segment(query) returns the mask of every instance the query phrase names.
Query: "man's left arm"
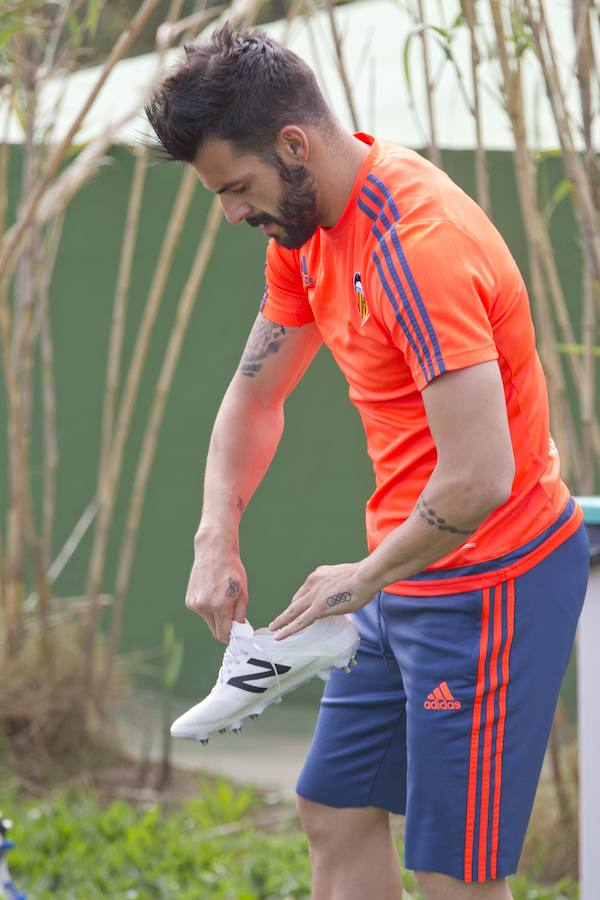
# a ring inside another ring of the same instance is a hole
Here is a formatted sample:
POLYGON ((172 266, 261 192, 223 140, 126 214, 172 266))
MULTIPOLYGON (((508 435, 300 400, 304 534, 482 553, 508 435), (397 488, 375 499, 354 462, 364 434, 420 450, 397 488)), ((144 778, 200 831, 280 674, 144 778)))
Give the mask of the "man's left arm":
POLYGON ((442 374, 421 391, 428 423, 437 451, 437 462, 429 480, 407 520, 391 532, 371 554, 359 562, 320 567, 311 574, 296 594, 287 609, 270 624, 278 640, 302 629, 323 616, 354 611, 365 605, 384 587, 421 571, 466 542, 484 520, 510 497, 514 474, 514 461, 501 374, 496 359, 442 374))

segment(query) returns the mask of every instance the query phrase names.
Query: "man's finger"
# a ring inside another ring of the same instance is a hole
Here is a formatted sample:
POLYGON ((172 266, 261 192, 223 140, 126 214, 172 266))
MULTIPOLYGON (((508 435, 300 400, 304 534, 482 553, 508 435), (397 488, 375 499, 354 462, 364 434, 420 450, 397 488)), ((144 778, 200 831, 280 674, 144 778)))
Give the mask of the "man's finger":
POLYGON ((233 619, 238 622, 243 623, 246 619, 247 601, 245 597, 240 597, 236 603, 233 610, 233 619))
POLYGON ((283 627, 289 624, 308 608, 310 607, 310 601, 308 600, 303 601, 294 598, 288 607, 270 623, 269 628, 273 631, 283 627))
POLYGON ((276 640, 282 640, 289 636, 302 630, 312 624, 317 618, 311 607, 292 621, 290 624, 276 631, 274 635, 276 640))
POLYGON ((232 615, 231 610, 225 609, 221 609, 217 618, 215 615, 216 635, 217 639, 227 644, 229 641, 231 629, 232 615))

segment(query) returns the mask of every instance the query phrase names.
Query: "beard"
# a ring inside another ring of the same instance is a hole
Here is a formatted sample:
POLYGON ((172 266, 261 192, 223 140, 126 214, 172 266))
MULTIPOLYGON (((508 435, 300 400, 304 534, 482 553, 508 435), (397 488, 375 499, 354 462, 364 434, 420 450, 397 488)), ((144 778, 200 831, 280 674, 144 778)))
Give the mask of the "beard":
POLYGON ((283 229, 282 235, 273 235, 274 239, 282 246, 288 249, 297 249, 310 239, 319 226, 317 195, 315 181, 308 168, 300 164, 288 168, 277 153, 269 154, 268 160, 278 171, 281 195, 276 218, 265 214, 249 217, 245 220, 253 227, 275 224, 283 229))

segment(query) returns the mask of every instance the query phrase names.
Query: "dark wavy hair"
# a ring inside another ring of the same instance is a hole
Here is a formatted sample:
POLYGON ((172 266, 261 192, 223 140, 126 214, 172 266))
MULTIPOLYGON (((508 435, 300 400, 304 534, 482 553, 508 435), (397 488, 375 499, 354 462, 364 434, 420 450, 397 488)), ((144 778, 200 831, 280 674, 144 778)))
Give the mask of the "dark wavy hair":
POLYGON ((319 88, 313 71, 302 59, 258 28, 235 30, 227 23, 205 42, 184 44, 186 57, 155 90, 144 109, 158 139, 158 148, 166 158, 191 163, 203 142, 210 138, 229 140, 238 150, 264 155, 272 148, 279 130, 286 124, 312 125, 326 131, 334 124, 333 116, 319 88))

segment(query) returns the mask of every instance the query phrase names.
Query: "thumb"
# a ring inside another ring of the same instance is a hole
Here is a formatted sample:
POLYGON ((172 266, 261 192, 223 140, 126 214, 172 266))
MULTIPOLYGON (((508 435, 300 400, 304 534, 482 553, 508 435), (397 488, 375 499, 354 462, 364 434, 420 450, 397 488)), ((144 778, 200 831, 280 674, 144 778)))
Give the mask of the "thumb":
POLYGON ((236 602, 233 611, 232 618, 239 623, 243 623, 246 619, 247 599, 245 596, 240 596, 236 602))

